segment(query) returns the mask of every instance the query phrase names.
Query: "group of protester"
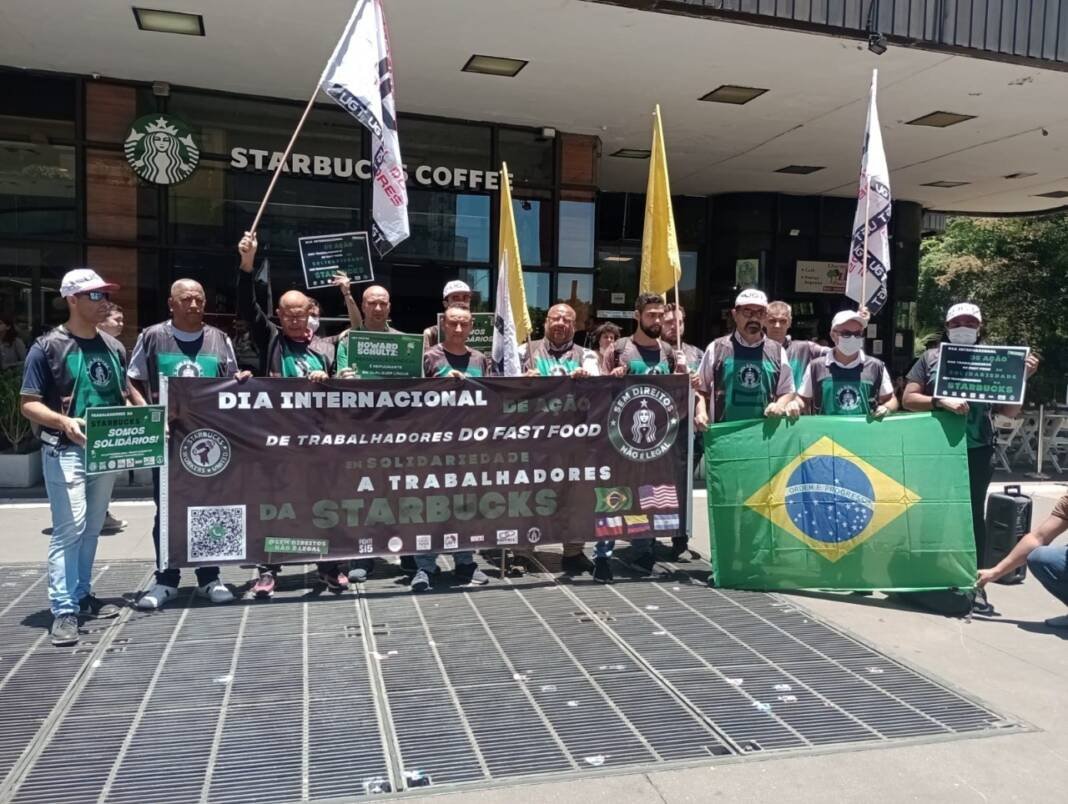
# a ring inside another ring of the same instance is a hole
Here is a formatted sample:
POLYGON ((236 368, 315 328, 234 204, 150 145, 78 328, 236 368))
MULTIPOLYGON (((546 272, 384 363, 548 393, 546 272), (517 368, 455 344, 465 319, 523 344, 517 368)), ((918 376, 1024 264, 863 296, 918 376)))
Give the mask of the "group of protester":
MULTIPOLYGON (((168 300, 170 319, 142 330, 130 356, 105 322, 113 314, 109 295, 116 287, 87 268, 66 274, 60 290, 70 312, 67 322, 37 339, 26 356, 21 409, 38 431, 53 525, 48 555, 52 643, 67 646, 79 640, 79 618, 115 617, 120 609, 91 594, 92 565, 116 475, 85 473, 83 415, 90 406, 159 403, 160 376, 248 377, 227 334, 204 323, 206 296, 198 282, 183 278, 173 283, 168 300)), ((900 408, 886 365, 863 351, 868 312, 844 310, 833 317, 830 347, 790 338, 791 310, 785 302, 769 302, 762 290, 745 289, 737 297, 731 313, 735 330, 701 349, 684 342, 686 311, 654 294, 639 294, 635 308, 636 331, 627 338, 611 323, 593 331, 595 351, 575 343, 576 310, 558 303, 547 312, 544 337, 521 346, 521 365, 527 376, 626 376, 686 372, 696 392, 694 423, 698 435, 714 422, 808 414, 867 416, 873 425, 900 408)), ((276 324, 253 277, 257 247, 256 237, 248 232, 239 245, 238 311, 259 357, 256 374, 271 377, 302 377, 314 382, 355 377, 347 358, 347 331, 328 338, 318 336, 318 302, 297 289, 285 292, 276 302, 276 324)), ((908 410, 944 409, 966 418, 977 555, 984 556, 983 505, 991 475, 992 407, 932 397, 939 350, 930 348, 909 371, 901 405, 908 410)), ((472 327, 470 287, 453 280, 444 287, 442 322, 425 330, 424 377, 476 378, 495 375, 493 360, 468 345, 472 327)), ((1048 521, 1040 525, 1000 564, 979 574, 981 586, 1030 559, 1035 575, 1057 597, 1068 605, 1067 550, 1043 547, 1068 527, 1068 494, 1048 521)), ((353 328, 390 332, 390 292, 379 284, 367 287, 357 303, 346 278, 336 278, 353 328)), ((572 574, 590 573, 596 583, 612 583, 613 540, 597 541, 591 562, 580 543, 563 545, 563 569, 572 574)), ((373 574, 375 560, 362 557, 345 568, 337 561, 318 563, 319 583, 337 593, 373 574)), ((981 310, 972 304, 958 304, 946 313, 947 338, 956 343, 976 343, 982 322, 981 310)), ((158 609, 178 595, 180 570, 157 570, 153 584, 135 602, 140 609, 158 609)), ((402 557, 414 593, 429 591, 440 569, 436 553, 402 557)), ((221 581, 218 567, 198 567, 196 594, 218 604, 234 600, 234 593, 221 581)), ((618 559, 643 576, 655 571, 655 538, 631 539, 629 552, 618 559)), ((482 585, 490 582, 469 551, 453 552, 454 575, 460 583, 482 585)), ((251 591, 259 599, 273 595, 281 565, 261 565, 251 591)), ((672 539, 672 560, 693 554, 681 532, 672 539)), ((159 471, 153 473, 157 510, 152 533, 159 562, 159 471)), ((532 566, 532 555, 516 550, 513 566, 518 570, 532 566)), ((1020 408, 1002 405, 992 409, 1013 417, 1020 408)), ((1038 366, 1033 355, 1026 364, 1029 376, 1038 366)), ((1065 617, 1049 621, 1053 625, 1068 625, 1065 617)))

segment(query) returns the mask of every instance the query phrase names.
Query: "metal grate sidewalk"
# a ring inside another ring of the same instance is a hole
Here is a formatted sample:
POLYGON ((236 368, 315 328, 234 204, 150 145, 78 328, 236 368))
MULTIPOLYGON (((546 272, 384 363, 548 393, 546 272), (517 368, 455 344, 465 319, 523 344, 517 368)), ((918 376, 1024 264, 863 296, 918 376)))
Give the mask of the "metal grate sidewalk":
MULTIPOLYGON (((384 565, 359 594, 317 593, 313 573, 287 566, 274 599, 213 607, 193 598, 189 587, 161 613, 126 610, 118 620, 92 627, 76 649, 55 649, 48 643, 44 579, 39 566, 0 566, 0 797, 19 802, 209 802, 302 801, 515 783, 523 780, 743 760, 749 756, 989 734, 1021 727, 812 617, 775 595, 709 589, 676 572, 606 587, 546 571, 476 589, 450 586, 451 573, 443 573, 431 594, 412 596, 394 567, 384 565)), ((95 590, 105 598, 141 589, 151 568, 135 562, 100 567, 95 590)), ((240 587, 248 582, 246 571, 228 569, 223 579, 240 587)), ((558 556, 540 555, 547 567, 557 567, 558 556)))

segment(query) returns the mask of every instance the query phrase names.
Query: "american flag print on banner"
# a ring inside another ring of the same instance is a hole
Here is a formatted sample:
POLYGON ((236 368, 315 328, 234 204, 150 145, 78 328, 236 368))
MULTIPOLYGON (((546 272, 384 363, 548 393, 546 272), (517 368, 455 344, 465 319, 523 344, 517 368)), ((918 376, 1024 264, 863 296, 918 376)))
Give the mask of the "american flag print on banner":
POLYGON ((679 529, 680 525, 679 513, 661 514, 653 514, 653 529, 656 531, 675 531, 679 529))
POLYGON ((664 484, 666 485, 644 485, 639 488, 639 497, 641 510, 658 509, 679 509, 679 503, 675 485, 664 484))
POLYGON ((624 518, 626 526, 626 530, 628 534, 646 533, 650 531, 650 524, 648 516, 643 514, 637 515, 626 515, 624 518))
POLYGON ((874 316, 887 302, 887 280, 891 265, 888 227, 891 219, 891 193, 888 167, 882 139, 876 100, 877 70, 873 70, 866 127, 862 152, 857 208, 854 219, 847 275, 846 296, 861 305, 865 305, 874 316))
POLYGON ((613 517, 598 517, 596 520, 595 535, 599 538, 609 538, 613 536, 619 536, 623 534, 623 518, 618 516, 613 517))

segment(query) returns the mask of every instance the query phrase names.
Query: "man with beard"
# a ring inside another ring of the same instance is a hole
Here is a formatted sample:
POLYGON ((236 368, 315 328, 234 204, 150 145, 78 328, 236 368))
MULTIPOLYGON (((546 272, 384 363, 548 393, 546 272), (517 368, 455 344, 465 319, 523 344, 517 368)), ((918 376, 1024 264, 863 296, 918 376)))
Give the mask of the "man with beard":
MULTIPOLYGON (((451 280, 443 287, 443 307, 447 310, 452 307, 460 307, 470 310, 472 295, 470 287, 464 282, 460 280, 451 280)), ((426 328, 423 333, 424 341, 424 353, 439 343, 439 326, 435 324, 426 328)))
MULTIPOLYGON (((616 341, 605 362, 611 376, 620 377, 630 375, 669 374, 677 370, 685 371, 685 365, 678 357, 673 346, 661 339, 665 309, 663 298, 656 294, 642 293, 636 298, 635 309, 636 329, 633 335, 616 341)), ((641 575, 652 575, 655 564, 655 538, 631 538, 631 548, 626 558, 620 557, 621 563, 641 575)), ((603 540, 596 543, 593 578, 596 582, 606 584, 614 582, 610 562, 614 548, 615 540, 603 540)))
MULTIPOLYGON (((576 314, 575 310, 567 304, 559 303, 548 309, 545 325, 546 338, 519 346, 520 366, 529 377, 566 376, 575 378, 600 376, 598 353, 574 343, 576 314)), ((566 573, 576 575, 594 571, 594 564, 583 554, 583 543, 564 543, 561 565, 566 573)), ((529 569, 529 554, 523 550, 513 550, 515 565, 523 569, 529 569)))
MULTIPOLYGON (((230 337, 217 328, 204 324, 206 297, 203 287, 193 279, 179 279, 172 284, 168 301, 172 319, 146 328, 139 335, 131 356, 128 376, 149 404, 158 404, 160 400, 160 377, 233 377, 241 382, 251 376, 251 372, 240 370, 230 337)), ((148 610, 159 609, 178 594, 180 568, 156 570, 154 584, 137 600, 136 607, 148 610)), ((234 595, 219 579, 219 567, 198 567, 196 571, 197 583, 196 594, 218 604, 233 601, 234 595)), ((156 508, 153 531, 157 568, 160 564, 159 541, 160 469, 153 472, 153 489, 156 508)))
MULTIPOLYGON (((259 303, 252 277, 258 244, 254 233, 246 232, 239 244, 240 270, 238 285, 238 313, 248 324, 254 342, 261 356, 261 374, 271 377, 306 378, 314 382, 321 382, 329 378, 335 369, 335 350, 329 342, 316 336, 311 330, 309 318, 317 303, 299 290, 289 290, 278 299, 277 314, 281 326, 275 325, 259 303)), ((319 562, 318 567, 319 579, 331 591, 340 592, 349 586, 348 575, 340 570, 338 562, 319 562)), ((272 597, 276 586, 276 576, 281 570, 281 564, 261 565, 259 577, 253 588, 255 597, 264 599, 272 597)))
MULTIPOLYGON (((704 354, 703 350, 682 340, 685 335, 685 309, 679 303, 669 303, 665 308, 662 338, 677 349, 680 342, 687 370, 690 374, 693 387, 697 390, 697 371, 704 354)), ((683 533, 672 537, 672 561, 686 561, 687 552, 693 560, 700 560, 700 554, 689 548, 689 540, 683 533)), ((703 459, 703 434, 695 430, 693 448, 693 463, 694 469, 703 459)))
POLYGON ((738 295, 732 313, 736 328, 732 334, 721 337, 711 343, 705 353, 698 371, 699 393, 696 404, 695 427, 705 430, 710 422, 730 421, 748 418, 798 416, 802 404, 795 399, 795 388, 785 349, 777 342, 764 335, 767 301, 764 292, 755 289, 745 289, 738 295))
POLYGON ((813 341, 794 339, 788 334, 792 324, 792 307, 783 301, 772 301, 767 307, 765 330, 768 338, 778 343, 786 349, 787 359, 790 366, 795 388, 799 387, 809 363, 826 352, 827 348, 813 341))

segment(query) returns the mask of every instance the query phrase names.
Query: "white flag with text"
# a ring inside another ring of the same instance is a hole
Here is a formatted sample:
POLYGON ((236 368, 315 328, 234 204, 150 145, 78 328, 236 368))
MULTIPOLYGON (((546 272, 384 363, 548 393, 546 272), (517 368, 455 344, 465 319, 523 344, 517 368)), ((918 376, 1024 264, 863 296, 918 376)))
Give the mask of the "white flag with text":
POLYGON ((495 307, 494 327, 492 347, 492 360, 499 376, 517 376, 522 373, 516 336, 516 328, 512 311, 509 281, 508 251, 501 249, 495 307))
POLYGON ((854 219, 845 294, 860 305, 866 305, 874 316, 887 301, 887 281, 891 266, 889 235, 892 202, 888 167, 882 140, 876 100, 877 70, 873 70, 868 113, 861 164, 857 209, 854 219))
POLYGON ((371 161, 373 168, 372 240, 379 254, 386 254, 409 236, 408 200, 397 129, 393 69, 384 14, 380 0, 358 0, 352 15, 323 73, 320 88, 360 122, 372 135, 371 161))

